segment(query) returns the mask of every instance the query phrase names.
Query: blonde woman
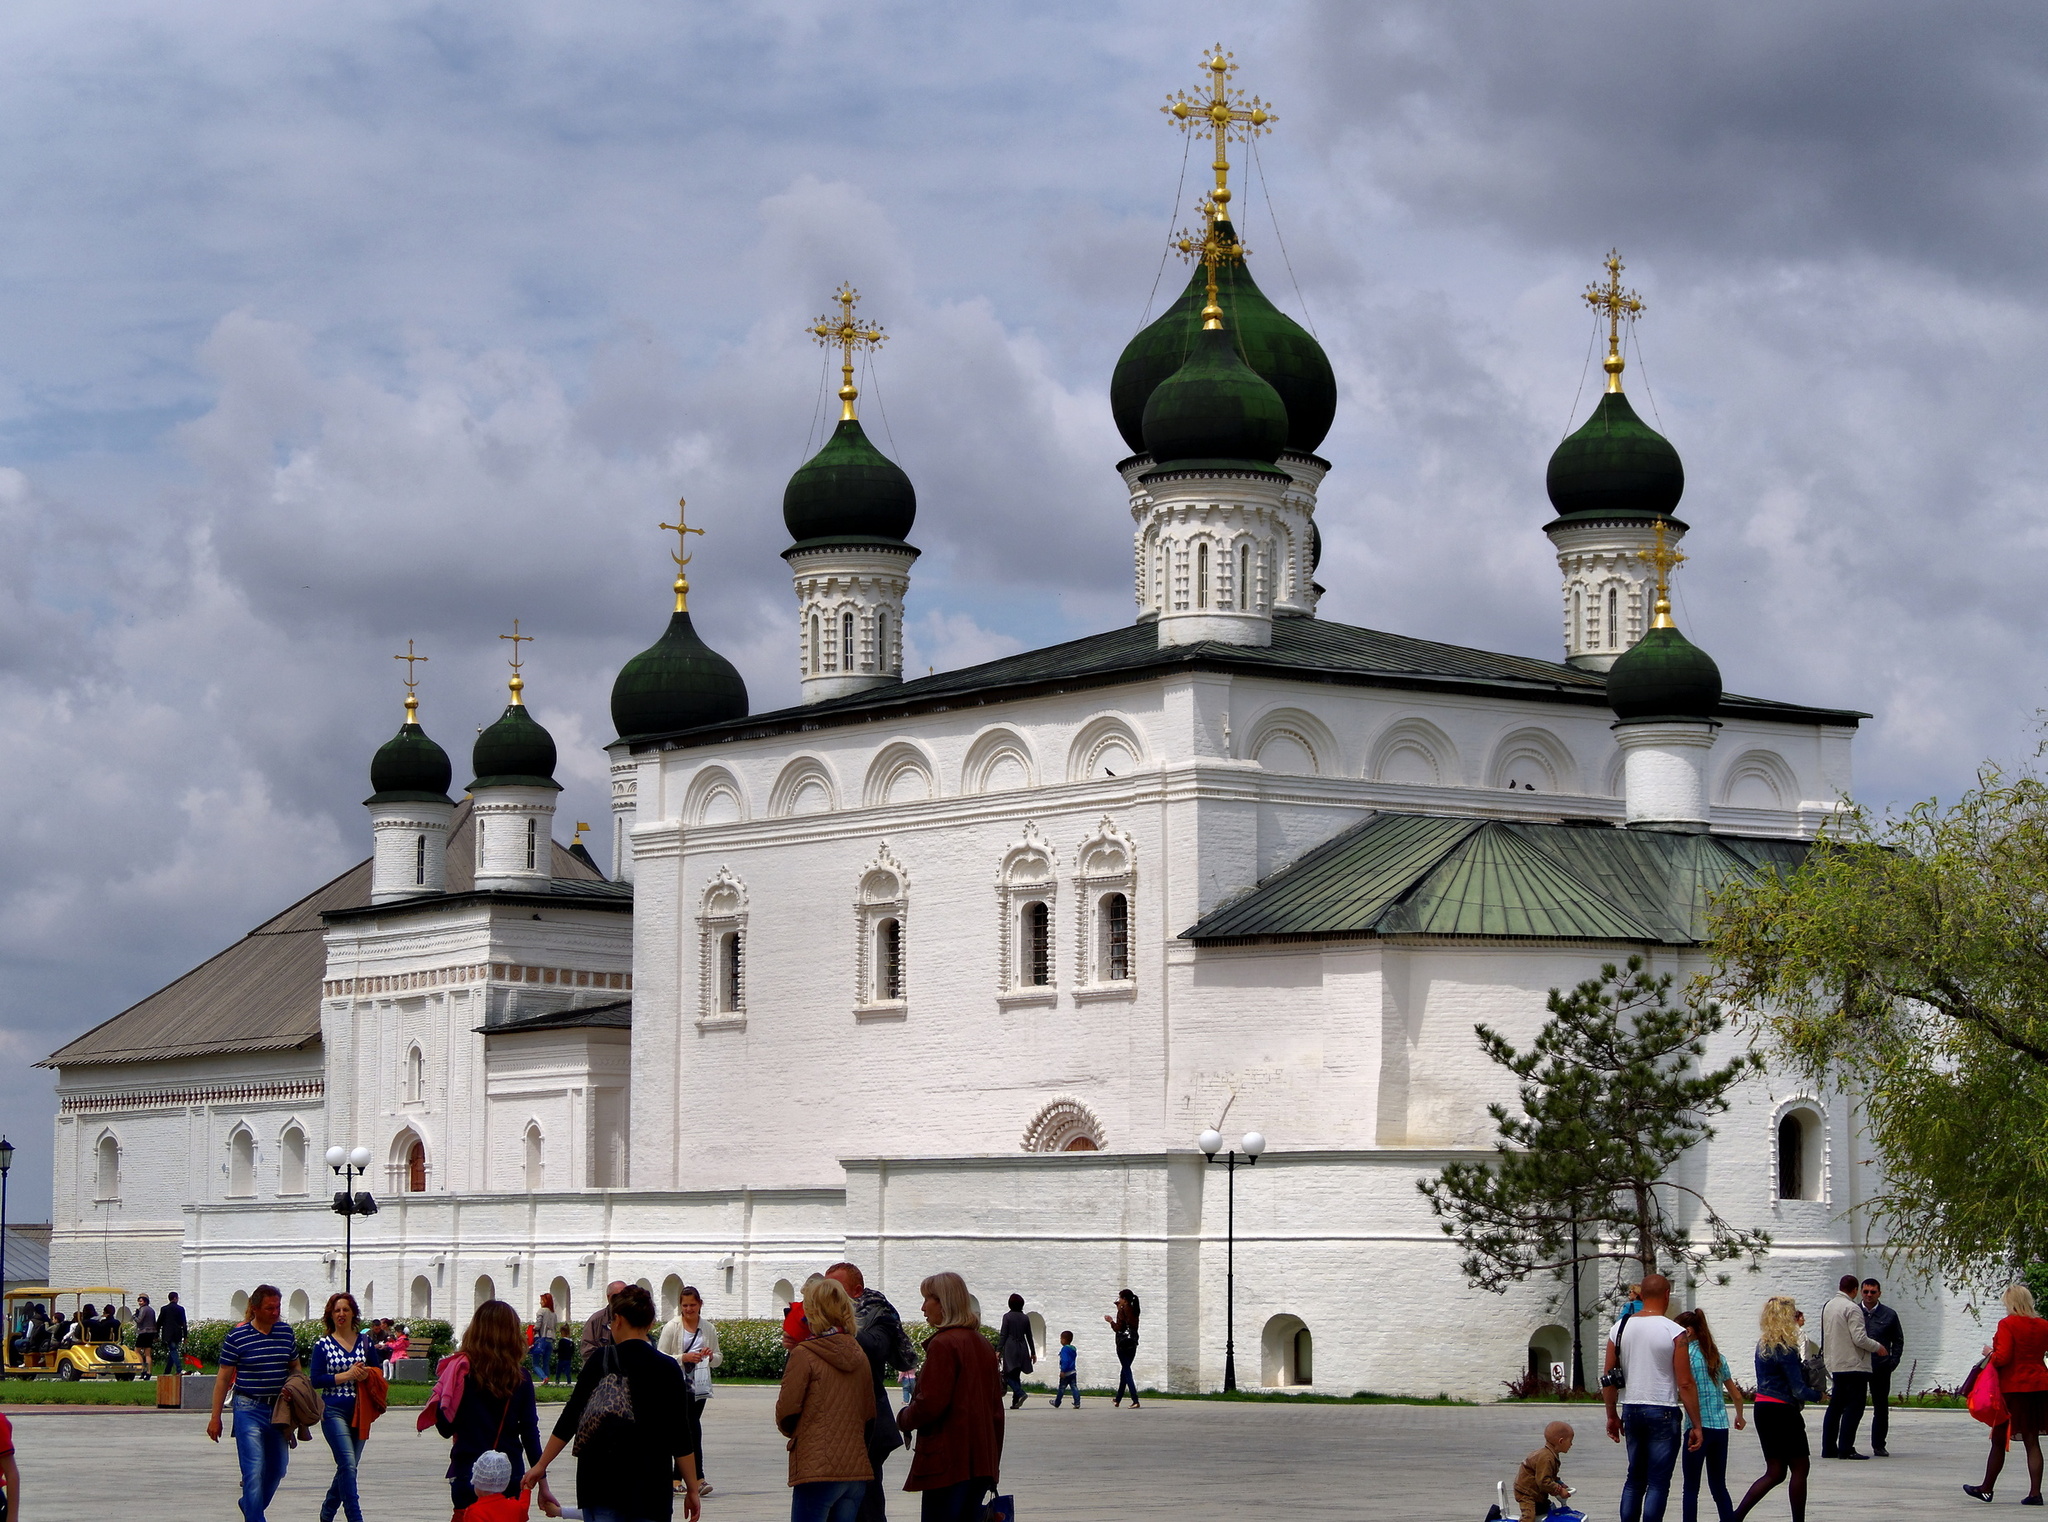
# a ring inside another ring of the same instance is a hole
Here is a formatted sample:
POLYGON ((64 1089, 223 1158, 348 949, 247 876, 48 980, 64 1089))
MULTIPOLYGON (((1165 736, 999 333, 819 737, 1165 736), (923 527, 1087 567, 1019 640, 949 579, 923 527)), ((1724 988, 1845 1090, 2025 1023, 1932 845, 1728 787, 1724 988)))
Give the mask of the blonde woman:
POLYGON ((1802 1413, 1804 1403, 1822 1397, 1806 1383, 1802 1367, 1804 1340, 1796 1305, 1791 1297, 1773 1296, 1765 1302, 1760 1317, 1760 1338, 1755 1351, 1756 1391, 1751 1412, 1766 1465, 1765 1473, 1754 1482, 1733 1515, 1737 1522, 1748 1516, 1770 1490, 1790 1477, 1788 1492, 1793 1522, 1804 1522, 1810 1451, 1802 1413))
POLYGON ((981 1514, 982 1500, 996 1489, 1003 1443, 1004 1419, 997 1353, 980 1333, 980 1321, 964 1281, 957 1273, 939 1272, 925 1279, 920 1286, 926 1320, 934 1329, 912 1398, 898 1416, 898 1425, 905 1433, 923 1431, 904 1489, 922 1493, 921 1522, 968 1522, 981 1514))
POLYGON ((2009 1420, 1992 1429, 1990 1451, 1982 1485, 1963 1487, 1965 1493, 1985 1502, 1993 1500, 1993 1487, 2005 1461, 2008 1437, 2020 1439, 2026 1448, 2030 1490, 2022 1505, 2042 1505, 2043 1453, 2040 1440, 2048 1420, 2048 1365, 2044 1365, 2044 1354, 2048 1354, 2048 1321, 2039 1316, 2032 1293, 2025 1284, 2014 1284, 2005 1292, 2002 1302, 2007 1314, 1997 1325, 1993 1344, 1983 1349, 1990 1364, 1978 1378, 1996 1377, 2009 1413, 2009 1420))
POLYGON ((866 1431, 875 1411, 872 1375, 866 1354, 858 1342, 853 1302, 839 1282, 819 1277, 807 1285, 803 1302, 808 1336, 790 1351, 775 1410, 776 1425, 789 1439, 788 1484, 792 1487, 791 1522, 856 1522, 873 1469, 867 1450, 866 1431))

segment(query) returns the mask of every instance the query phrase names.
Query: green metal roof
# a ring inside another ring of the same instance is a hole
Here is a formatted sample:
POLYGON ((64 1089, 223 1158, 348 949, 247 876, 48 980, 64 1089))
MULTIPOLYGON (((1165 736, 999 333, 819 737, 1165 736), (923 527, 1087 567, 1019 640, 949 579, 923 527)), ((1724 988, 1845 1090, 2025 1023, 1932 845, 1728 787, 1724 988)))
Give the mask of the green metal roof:
POLYGON ((1797 866, 1810 847, 1802 840, 1625 830, 1609 827, 1379 813, 1344 831, 1238 898, 1215 909, 1180 937, 1202 943, 1279 937, 1435 936, 1576 939, 1683 945, 1701 942, 1710 894, 1725 882, 1797 866))
MULTIPOLYGON (((674 739, 691 746, 986 704, 1077 688, 1122 685, 1193 671, 1225 672, 1345 685, 1466 693, 1607 709, 1607 677, 1558 662, 1456 646, 1312 618, 1274 619, 1271 646, 1255 647, 1208 642, 1161 648, 1155 624, 1140 623, 955 671, 665 736, 649 734, 636 744, 674 739)), ((1819 708, 1730 694, 1722 698, 1718 715, 1792 723, 1854 727, 1865 713, 1819 708)))

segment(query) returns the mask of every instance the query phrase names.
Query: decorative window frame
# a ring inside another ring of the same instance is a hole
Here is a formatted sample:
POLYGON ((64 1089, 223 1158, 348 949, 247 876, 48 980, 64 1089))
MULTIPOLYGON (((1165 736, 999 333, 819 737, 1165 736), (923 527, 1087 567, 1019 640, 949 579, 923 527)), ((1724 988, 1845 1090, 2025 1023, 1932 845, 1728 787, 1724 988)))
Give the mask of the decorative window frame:
POLYGON ((395 1195, 425 1194, 432 1191, 434 1184, 433 1158, 436 1150, 423 1128, 408 1120, 394 1135, 387 1152, 385 1193, 395 1195), (409 1188, 411 1143, 417 1143, 423 1151, 422 1189, 416 1191, 409 1188))
POLYGON ((1072 1096, 1060 1096, 1043 1106, 1021 1134, 1021 1149, 1027 1153, 1061 1153, 1067 1151, 1070 1143, 1078 1137, 1086 1136, 1093 1142, 1095 1151, 1107 1151, 1106 1134, 1098 1117, 1082 1100, 1072 1096))
POLYGON ((305 1198, 313 1194, 315 1156, 312 1152, 311 1131, 300 1117, 294 1115, 287 1118, 277 1133, 278 1171, 277 1197, 289 1199, 305 1198), (289 1153, 288 1139, 295 1130, 299 1134, 302 1175, 297 1190, 287 1189, 284 1171, 289 1153))
POLYGON ((109 1127, 104 1129, 94 1138, 89 1155, 93 1187, 92 1199, 96 1203, 118 1203, 121 1199, 122 1176, 125 1147, 118 1132, 109 1127), (101 1158, 108 1141, 113 1143, 113 1164, 111 1181, 102 1176, 101 1158))
POLYGON ((1022 837, 1006 851, 997 878, 996 891, 998 910, 998 1003, 1004 1007, 1056 1004, 1058 996, 1057 909, 1058 884, 1056 855, 1033 821, 1026 821, 1022 837), (1022 983, 1018 926, 1025 905, 1041 901, 1046 904, 1048 917, 1048 983, 1041 985, 1022 983))
POLYGON ((907 1019, 908 1010, 908 926, 907 917, 908 875, 901 863, 892 855, 885 840, 878 843, 877 856, 862 870, 854 899, 855 953, 855 1018, 863 1022, 907 1019), (899 955, 903 955, 902 996, 891 1000, 876 997, 876 942, 879 925, 893 918, 899 926, 899 955))
POLYGON ((426 1055, 423 1042, 416 1038, 407 1042, 401 1061, 398 1083, 401 1105, 421 1106, 425 1105, 427 1092, 426 1055), (415 1083, 414 1055, 418 1055, 417 1083, 415 1083))
POLYGON ((519 1133, 520 1192, 525 1193, 545 1192, 547 1164, 546 1143, 546 1129, 537 1117, 530 1117, 519 1133))
POLYGON ((747 1022, 746 1005, 750 979, 743 975, 735 1010, 720 1010, 718 989, 720 940, 729 931, 740 935, 743 962, 748 957, 747 940, 749 901, 744 883, 725 865, 721 865, 702 891, 697 919, 699 947, 698 1014, 696 1025, 701 1030, 744 1029, 747 1022))
POLYGON ((1772 1110, 1769 1134, 1767 1188, 1769 1201, 1775 1207, 1832 1206, 1832 1139, 1828 1107, 1818 1095, 1800 1092, 1783 1100, 1772 1110), (1812 1198, 1787 1198, 1779 1193, 1780 1135, 1783 1121, 1794 1112, 1803 1110, 1812 1113, 1817 1121, 1812 1129, 1818 1151, 1814 1172, 1816 1190, 1812 1198))
POLYGON ((1075 937, 1075 1002, 1085 1002, 1134 998, 1136 990, 1135 924, 1137 903, 1134 841, 1105 814, 1101 819, 1095 833, 1082 842, 1077 853, 1074 884, 1079 924, 1075 937), (1098 923, 1102 900, 1110 893, 1123 893, 1127 904, 1127 954, 1131 975, 1116 981, 1103 976, 1107 955, 1098 923))

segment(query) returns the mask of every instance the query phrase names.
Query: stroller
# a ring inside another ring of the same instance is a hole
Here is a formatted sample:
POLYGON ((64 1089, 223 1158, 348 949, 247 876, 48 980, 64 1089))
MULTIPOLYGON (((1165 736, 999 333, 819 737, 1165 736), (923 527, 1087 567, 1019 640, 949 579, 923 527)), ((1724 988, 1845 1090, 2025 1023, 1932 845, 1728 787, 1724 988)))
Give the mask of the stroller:
MULTIPOLYGON (((1487 1514, 1483 1522, 1514 1522, 1519 1516, 1519 1507, 1511 1511, 1504 1481, 1496 1481, 1496 1501, 1487 1514)), ((1585 1514, 1562 1501, 1551 1499, 1548 1504, 1548 1509, 1540 1514, 1548 1522, 1587 1522, 1585 1514)))

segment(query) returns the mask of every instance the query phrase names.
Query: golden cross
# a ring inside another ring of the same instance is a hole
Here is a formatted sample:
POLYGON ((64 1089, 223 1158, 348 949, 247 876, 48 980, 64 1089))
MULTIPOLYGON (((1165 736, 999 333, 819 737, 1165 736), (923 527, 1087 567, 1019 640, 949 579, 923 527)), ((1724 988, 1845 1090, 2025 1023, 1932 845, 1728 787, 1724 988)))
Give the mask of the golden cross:
POLYGON ((405 683, 407 694, 404 703, 407 724, 416 724, 418 704, 415 690, 417 683, 415 663, 426 661, 430 658, 414 654, 414 640, 408 639, 408 650, 405 654, 392 656, 393 660, 402 660, 408 662, 408 671, 405 683))
POLYGON ((522 663, 519 645, 524 642, 531 642, 535 637, 519 634, 520 619, 514 618, 512 633, 497 636, 502 640, 511 640, 515 647, 510 663, 513 674, 508 684, 511 694, 511 704, 516 705, 522 704, 523 678, 520 674, 522 663))
POLYGON ((1655 548, 1644 557, 1656 570, 1656 596, 1652 628, 1675 628, 1669 598, 1669 583, 1670 573, 1689 558, 1667 542, 1668 523, 1666 519, 1659 517, 1654 524, 1655 548))
POLYGON ((1213 133, 1215 185, 1209 200, 1215 219, 1227 218, 1231 193, 1228 186, 1227 143, 1233 139, 1246 142, 1271 131, 1270 123, 1276 119, 1266 102, 1229 87, 1229 79, 1237 70, 1233 54, 1223 50, 1220 43, 1204 57, 1203 65, 1210 75, 1207 95, 1176 90, 1162 110, 1181 131, 1207 131, 1213 133))
POLYGON ((693 557, 686 552, 687 541, 685 535, 692 533, 702 535, 705 531, 700 528, 694 528, 686 526, 686 499, 678 498, 679 513, 677 524, 660 523, 659 527, 666 531, 672 531, 678 533, 678 548, 670 554, 679 571, 673 586, 676 599, 674 612, 685 612, 688 582, 683 570, 693 557))
POLYGON ((841 309, 836 319, 829 313, 822 315, 810 329, 821 346, 842 348, 842 385, 838 394, 842 402, 841 421, 855 419, 854 401, 858 394, 853 384, 853 356, 856 349, 874 350, 886 341, 887 335, 878 324, 864 328, 855 321, 854 308, 859 293, 848 283, 843 283, 836 297, 841 309))
POLYGON ((1637 291, 1621 289, 1620 274, 1624 267, 1616 248, 1603 263, 1608 272, 1607 282, 1590 284, 1583 296, 1587 304, 1607 316, 1609 328, 1609 351, 1603 367, 1608 376, 1607 391, 1619 393, 1622 389, 1620 378, 1625 364, 1620 352, 1619 331, 1624 318, 1632 322, 1645 307, 1637 291))
POLYGON ((1246 251, 1234 238, 1225 239, 1218 226, 1224 218, 1221 210, 1212 199, 1205 199, 1197 208, 1204 221, 1204 232, 1199 238, 1184 228, 1173 243, 1183 257, 1200 260, 1206 268, 1206 302, 1201 314, 1205 329, 1221 329, 1223 313, 1219 303, 1217 270, 1223 265, 1242 262, 1246 251))

